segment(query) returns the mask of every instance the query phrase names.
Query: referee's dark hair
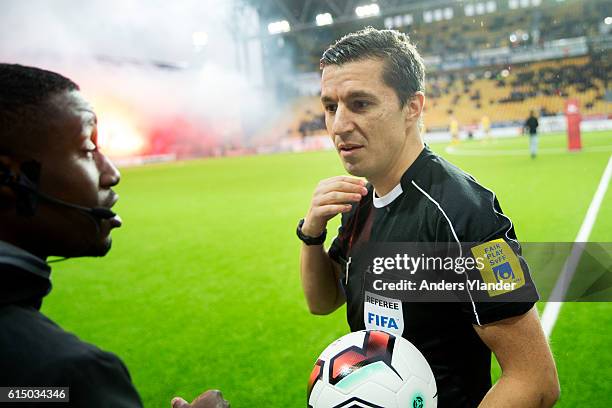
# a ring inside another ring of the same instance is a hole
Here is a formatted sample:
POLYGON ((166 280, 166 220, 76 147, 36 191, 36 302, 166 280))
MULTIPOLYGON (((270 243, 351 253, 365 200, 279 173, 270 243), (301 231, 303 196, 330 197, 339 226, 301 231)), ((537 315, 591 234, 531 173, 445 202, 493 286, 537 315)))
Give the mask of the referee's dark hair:
POLYGON ((385 84, 395 90, 402 108, 408 100, 412 98, 417 91, 425 92, 425 69, 423 61, 415 46, 410 41, 408 36, 395 30, 379 30, 372 27, 366 27, 365 29, 345 35, 327 49, 320 60, 320 68, 330 65, 340 65, 350 62, 374 58, 379 58, 384 61, 383 80, 385 84))
POLYGON ((12 64, 0 63, 0 153, 16 155, 27 155, 34 149, 42 147, 46 142, 39 137, 47 135, 49 122, 53 117, 55 111, 51 103, 51 97, 63 92, 80 90, 78 85, 69 79, 59 74, 38 68, 12 64))

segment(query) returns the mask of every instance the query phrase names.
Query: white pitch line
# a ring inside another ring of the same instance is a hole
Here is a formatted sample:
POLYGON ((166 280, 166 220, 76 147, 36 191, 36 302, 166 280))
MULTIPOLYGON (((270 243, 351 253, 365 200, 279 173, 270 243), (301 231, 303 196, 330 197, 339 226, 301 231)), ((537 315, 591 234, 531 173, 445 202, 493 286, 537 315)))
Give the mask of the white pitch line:
MULTIPOLYGON (((591 202, 578 234, 574 241, 571 253, 565 263, 559 278, 550 297, 552 299, 564 299, 583 251, 585 242, 587 242, 591 232, 604 197, 612 176, 612 155, 611 155, 594 196, 591 202)), ((542 325, 547 339, 550 337, 562 306, 563 302, 547 302, 541 318, 542 325)))
MULTIPOLYGON (((487 149, 486 146, 482 146, 476 149, 459 149, 455 146, 448 146, 444 149, 447 153, 458 156, 485 156, 489 157, 494 156, 529 156, 529 149, 487 149)), ((538 155, 565 154, 570 153, 566 147, 552 147, 548 148, 538 148, 538 155)), ((575 153, 607 152, 612 151, 612 146, 591 146, 589 147, 585 147, 575 153)))

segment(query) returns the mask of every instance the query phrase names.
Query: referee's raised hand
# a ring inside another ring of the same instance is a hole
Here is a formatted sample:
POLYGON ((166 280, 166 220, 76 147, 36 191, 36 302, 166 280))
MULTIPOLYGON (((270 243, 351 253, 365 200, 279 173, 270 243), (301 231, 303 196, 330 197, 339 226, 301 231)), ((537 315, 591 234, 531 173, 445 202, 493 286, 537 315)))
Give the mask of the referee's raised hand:
POLYGON ((359 178, 347 176, 337 176, 320 181, 315 189, 309 210, 304 220, 302 231, 305 235, 313 237, 321 235, 325 229, 328 221, 338 214, 350 211, 352 204, 360 201, 363 196, 367 195, 366 182, 359 178))

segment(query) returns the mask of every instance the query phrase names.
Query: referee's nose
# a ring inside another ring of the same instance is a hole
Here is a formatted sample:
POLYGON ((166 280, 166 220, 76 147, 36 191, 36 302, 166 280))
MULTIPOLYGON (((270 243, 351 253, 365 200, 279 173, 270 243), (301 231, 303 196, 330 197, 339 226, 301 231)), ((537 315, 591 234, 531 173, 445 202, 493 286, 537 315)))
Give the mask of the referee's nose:
POLYGON ((343 104, 339 104, 333 118, 332 129, 331 128, 333 136, 338 136, 342 137, 351 134, 355 128, 353 120, 353 116, 349 109, 346 108, 343 104))

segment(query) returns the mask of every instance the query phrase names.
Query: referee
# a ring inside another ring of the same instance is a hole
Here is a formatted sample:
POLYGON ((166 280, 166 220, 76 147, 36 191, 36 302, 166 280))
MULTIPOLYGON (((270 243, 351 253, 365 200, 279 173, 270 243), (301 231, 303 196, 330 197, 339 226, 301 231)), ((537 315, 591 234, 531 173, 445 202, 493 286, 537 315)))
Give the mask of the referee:
POLYGON ((504 246, 506 255, 523 264, 512 221, 502 211, 494 193, 481 186, 470 176, 438 156, 425 146, 419 131, 424 101, 424 65, 416 49, 405 35, 395 31, 367 28, 342 38, 324 52, 322 60, 321 100, 325 110, 326 126, 347 173, 367 180, 346 176, 339 176, 321 181, 316 188, 307 215, 298 225, 298 235, 303 242, 301 253, 301 281, 310 311, 314 314, 329 314, 346 302, 348 322, 352 331, 363 329, 382 329, 407 338, 425 355, 436 377, 439 407, 548 407, 554 404, 560 392, 555 365, 533 302, 512 301, 530 294, 531 299, 538 298, 525 267, 522 286, 503 294, 504 302, 428 303, 409 303, 368 293, 363 284, 365 278, 351 270, 350 259, 357 244, 369 242, 427 242, 454 245, 470 242, 504 246), (328 252, 323 248, 327 221, 342 213, 342 224, 328 252), (495 353, 502 369, 502 378, 492 387, 490 374, 491 352, 495 353), (376 324, 391 319, 367 319, 373 314, 394 318, 394 327, 381 327, 376 324))

